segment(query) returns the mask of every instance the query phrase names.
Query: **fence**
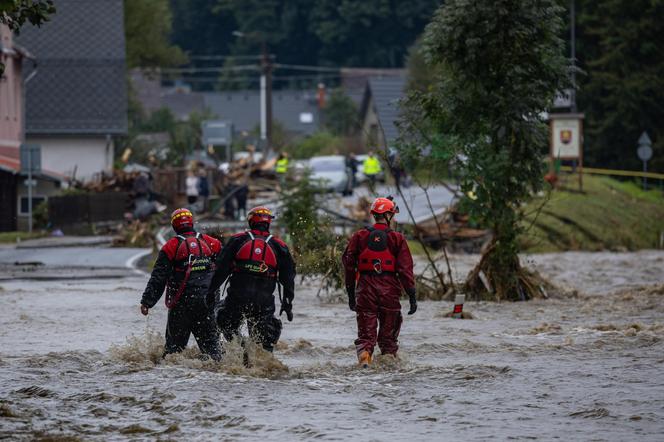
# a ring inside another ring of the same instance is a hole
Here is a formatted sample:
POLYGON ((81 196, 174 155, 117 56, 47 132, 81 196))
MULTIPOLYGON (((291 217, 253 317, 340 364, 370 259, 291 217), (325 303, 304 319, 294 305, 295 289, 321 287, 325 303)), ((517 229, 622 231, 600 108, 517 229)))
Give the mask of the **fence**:
POLYGON ((90 224, 100 222, 122 220, 130 202, 129 194, 122 192, 106 192, 89 194, 57 196, 48 198, 48 206, 49 220, 52 225, 60 227, 76 224, 90 224))

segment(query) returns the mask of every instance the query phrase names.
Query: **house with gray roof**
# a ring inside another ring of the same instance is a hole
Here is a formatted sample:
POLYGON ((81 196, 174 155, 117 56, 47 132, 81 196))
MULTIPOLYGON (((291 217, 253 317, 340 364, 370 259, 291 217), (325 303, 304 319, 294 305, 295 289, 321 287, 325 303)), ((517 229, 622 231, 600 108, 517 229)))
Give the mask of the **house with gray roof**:
MULTIPOLYGON (((300 90, 274 90, 272 97, 272 111, 273 121, 278 122, 283 125, 284 129, 292 135, 310 135, 320 129, 320 116, 316 91, 300 90)), ((260 124, 260 90, 244 90, 238 91, 204 93, 204 106, 220 119, 232 121, 236 132, 250 132, 260 124)))
POLYGON ((364 95, 360 109, 361 119, 361 136, 365 145, 372 147, 377 146, 381 147, 388 146, 395 142, 399 134, 396 122, 400 119, 399 100, 404 97, 407 77, 403 76, 375 77, 369 78, 366 83, 364 95))
POLYGON ((43 167, 77 179, 91 179, 96 174, 113 169, 115 139, 127 133, 127 105, 123 0, 57 0, 57 13, 40 28, 25 26, 17 40, 21 45, 29 48, 36 61, 36 67, 25 64, 23 78, 31 78, 26 87, 26 142, 41 144, 43 167))

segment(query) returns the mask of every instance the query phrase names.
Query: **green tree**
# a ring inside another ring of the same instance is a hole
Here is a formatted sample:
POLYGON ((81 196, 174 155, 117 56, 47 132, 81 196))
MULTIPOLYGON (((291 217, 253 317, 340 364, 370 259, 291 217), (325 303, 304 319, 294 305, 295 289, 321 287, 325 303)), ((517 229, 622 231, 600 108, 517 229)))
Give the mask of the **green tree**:
POLYGON ((408 48, 420 33, 425 24, 429 21, 431 14, 440 3, 436 0, 418 0, 406 2, 397 2, 390 0, 318 0, 312 12, 312 31, 321 43, 318 61, 354 66, 402 67, 408 48))
POLYGON ((278 217, 279 226, 285 228, 289 241, 292 245, 292 252, 297 264, 297 273, 303 277, 313 276, 322 277, 321 288, 328 291, 340 289, 343 285, 344 275, 340 257, 344 247, 344 240, 334 233, 333 226, 329 217, 321 215, 319 210, 320 206, 317 196, 325 192, 311 180, 306 172, 297 182, 290 182, 281 199, 284 205, 278 217))
POLYGON ((208 111, 200 112, 193 111, 189 116, 187 121, 177 122, 168 130, 170 138, 168 159, 171 164, 177 164, 184 165, 184 160, 187 155, 193 153, 195 149, 202 147, 202 125, 203 121, 208 120, 214 116, 208 111))
POLYGON ((314 2, 309 0, 217 0, 217 7, 213 10, 217 18, 236 25, 236 29, 244 33, 245 37, 233 39, 230 48, 233 54, 258 53, 263 41, 267 42, 270 52, 276 54, 278 60, 283 63, 392 67, 402 66, 407 49, 421 32, 439 2, 435 0, 412 0, 408 2, 396 2, 392 0, 319 0, 314 2))
POLYGON ((468 277, 467 288, 474 293, 487 292, 482 279, 488 280, 494 298, 516 300, 531 297, 538 291, 532 282, 532 275, 519 265, 517 237, 519 233, 520 207, 543 184, 542 153, 547 142, 547 128, 541 118, 557 91, 566 86, 568 79, 568 63, 563 54, 563 43, 559 36, 561 25, 561 10, 554 0, 448 0, 437 12, 425 31, 422 42, 422 52, 427 63, 436 73, 436 80, 427 91, 412 91, 406 104, 410 111, 412 132, 421 131, 430 141, 434 156, 465 159, 458 161, 463 192, 475 194, 470 206, 470 215, 493 231, 493 238, 477 266, 468 277))
POLYGON ((359 121, 359 115, 357 107, 350 97, 349 97, 341 90, 337 89, 332 92, 324 110, 324 125, 328 131, 335 135, 342 136, 351 136, 357 132, 359 121))
MULTIPOLYGON (((26 21, 35 26, 39 26, 48 21, 50 16, 56 12, 54 4, 52 0, 0 0, 0 23, 8 26, 10 30, 18 34, 26 21)), ((0 62, 0 76, 4 71, 4 64, 0 62)))
POLYGON ((336 154, 344 148, 343 140, 339 137, 335 136, 328 132, 316 132, 311 135, 288 145, 284 148, 294 159, 307 159, 317 155, 327 155, 336 154))
POLYGON ((124 0, 126 51, 127 68, 151 68, 180 65, 186 61, 186 57, 179 47, 171 45, 169 41, 171 30, 172 15, 168 0, 124 0))
POLYGON ((587 164, 604 167, 613 167, 623 169, 640 169, 641 163, 636 155, 637 140, 642 131, 647 130, 654 143, 654 153, 650 168, 664 173, 664 67, 664 2, 649 0, 583 0, 578 2, 578 57, 583 74, 578 77, 580 85, 578 95, 579 109, 586 114, 585 147, 585 159, 587 164))

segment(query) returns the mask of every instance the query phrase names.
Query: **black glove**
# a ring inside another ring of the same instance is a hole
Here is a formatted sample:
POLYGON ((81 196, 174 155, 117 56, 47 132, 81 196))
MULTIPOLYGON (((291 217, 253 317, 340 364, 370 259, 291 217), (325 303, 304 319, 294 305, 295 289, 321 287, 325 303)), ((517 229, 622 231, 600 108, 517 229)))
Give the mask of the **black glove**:
POLYGON ((356 311, 356 302, 355 291, 354 287, 347 287, 348 302, 349 308, 352 311, 356 311))
POLYGON ((414 314, 417 310, 417 304, 416 293, 414 289, 408 292, 409 298, 410 308, 408 312, 408 316, 414 314))
POLYGON ((293 319, 292 306, 292 300, 287 298, 285 298, 282 303, 279 315, 280 316, 285 312, 287 316, 287 320, 291 323, 293 319))

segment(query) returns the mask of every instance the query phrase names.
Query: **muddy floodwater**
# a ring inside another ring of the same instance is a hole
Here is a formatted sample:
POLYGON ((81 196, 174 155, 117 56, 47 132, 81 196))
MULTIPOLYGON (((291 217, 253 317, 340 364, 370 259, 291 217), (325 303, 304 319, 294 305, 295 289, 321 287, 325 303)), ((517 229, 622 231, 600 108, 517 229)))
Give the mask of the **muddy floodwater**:
MULTIPOLYGON (((160 361, 166 310, 162 301, 147 319, 139 314, 137 304, 148 277, 132 274, 120 279, 7 280, 0 282, 0 439, 17 440, 309 440, 471 440, 506 439, 664 441, 664 251, 632 253, 568 253, 526 257, 527 261, 568 290, 566 296, 524 303, 467 303, 465 309, 475 315, 475 320, 454 320, 443 317, 453 307, 448 302, 421 302, 417 314, 405 318, 401 336, 401 361, 380 358, 371 369, 357 369, 352 342, 355 335, 354 316, 345 305, 318 298, 315 280, 297 286, 294 323, 287 323, 274 358, 250 348, 251 368, 243 367, 240 346, 228 343, 226 359, 220 364, 198 360, 196 348, 160 361)), ((462 277, 477 257, 453 257, 456 275, 462 277)))

